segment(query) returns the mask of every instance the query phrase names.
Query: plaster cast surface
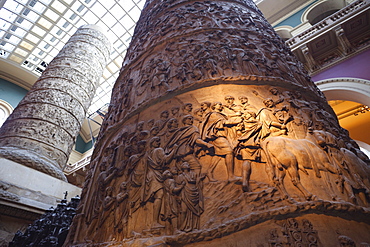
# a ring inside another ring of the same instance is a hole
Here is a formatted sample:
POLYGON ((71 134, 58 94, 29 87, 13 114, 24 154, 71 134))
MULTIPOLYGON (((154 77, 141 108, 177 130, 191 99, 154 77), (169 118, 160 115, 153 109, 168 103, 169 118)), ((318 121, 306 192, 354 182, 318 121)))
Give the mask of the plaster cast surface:
POLYGON ((238 246, 323 246, 334 239, 338 244, 337 229, 330 229, 322 242, 316 227, 322 227, 327 215, 356 222, 357 233, 343 231, 341 241, 368 241, 366 237, 358 238, 358 233, 369 230, 369 166, 370 160, 360 151, 358 146, 339 125, 334 113, 303 67, 270 26, 252 1, 196 1, 176 0, 166 1, 148 0, 143 11, 112 94, 112 100, 97 141, 82 193, 82 199, 66 246, 201 246, 223 245, 238 246), (282 229, 267 233, 264 227, 275 220, 282 229), (299 228, 298 234, 291 235, 293 242, 279 242, 291 231, 299 228), (314 217, 296 218, 307 214, 325 215, 321 221, 314 217), (269 233, 271 238, 261 238, 269 233), (249 238, 249 233, 257 238, 249 238))
POLYGON ((0 156, 7 158, 55 177, 67 181, 62 171, 66 163, 87 111, 95 92, 97 85, 105 67, 109 54, 110 45, 108 40, 100 30, 94 26, 84 26, 77 30, 59 53, 53 60, 7 120, 0 130, 0 156))

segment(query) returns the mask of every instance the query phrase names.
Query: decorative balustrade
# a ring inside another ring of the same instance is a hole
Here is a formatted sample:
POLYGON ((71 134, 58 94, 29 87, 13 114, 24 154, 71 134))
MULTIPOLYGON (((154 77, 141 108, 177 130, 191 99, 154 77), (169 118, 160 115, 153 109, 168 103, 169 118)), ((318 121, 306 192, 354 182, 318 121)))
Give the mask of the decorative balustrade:
POLYGON ((299 48, 303 45, 307 43, 321 35, 340 26, 344 22, 366 11, 370 8, 370 0, 358 0, 347 6, 339 11, 328 17, 324 19, 315 25, 301 33, 290 39, 286 43, 291 49, 293 51, 299 48))
POLYGON ((69 175, 75 172, 80 169, 81 169, 89 164, 91 159, 91 155, 88 156, 73 164, 67 164, 63 172, 64 172, 65 175, 69 175))

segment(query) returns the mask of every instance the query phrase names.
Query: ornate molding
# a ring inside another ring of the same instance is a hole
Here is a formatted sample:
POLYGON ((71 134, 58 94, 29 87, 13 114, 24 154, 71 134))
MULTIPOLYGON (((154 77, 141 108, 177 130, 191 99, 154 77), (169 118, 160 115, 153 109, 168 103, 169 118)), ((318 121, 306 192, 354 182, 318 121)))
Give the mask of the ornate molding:
POLYGON ((302 45, 307 43, 316 38, 322 34, 331 30, 336 26, 338 26, 344 22, 364 12, 370 8, 370 0, 358 0, 347 6, 341 10, 330 16, 298 35, 288 40, 286 43, 293 51, 302 45))

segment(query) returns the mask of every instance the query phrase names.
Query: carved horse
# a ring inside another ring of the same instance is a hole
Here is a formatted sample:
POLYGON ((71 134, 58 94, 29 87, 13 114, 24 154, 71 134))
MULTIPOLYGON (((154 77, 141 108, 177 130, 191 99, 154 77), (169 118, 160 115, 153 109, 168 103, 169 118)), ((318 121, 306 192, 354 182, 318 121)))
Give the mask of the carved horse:
MULTIPOLYGON (((269 137, 261 143, 261 147, 266 157, 267 162, 266 171, 272 179, 274 184, 284 196, 285 199, 289 199, 290 201, 294 201, 287 192, 284 185, 284 180, 287 171, 294 186, 302 193, 307 200, 311 200, 316 197, 301 184, 299 170, 308 175, 307 169, 313 169, 317 177, 321 177, 320 171, 324 171, 326 176, 325 182, 329 183, 328 172, 335 174, 338 174, 338 168, 335 164, 331 164, 325 152, 319 147, 310 141, 305 139, 293 139, 281 136, 269 137)), ((332 199, 335 199, 335 195, 331 193, 332 199)), ((331 184, 328 184, 329 188, 332 190, 331 184)))
POLYGON ((341 160, 340 164, 343 175, 343 189, 345 189, 349 195, 349 199, 354 203, 356 203, 355 193, 357 193, 365 205, 366 207, 369 201, 370 183, 369 179, 370 177, 370 166, 366 165, 368 164, 359 158, 359 157, 349 150, 341 147, 341 160))

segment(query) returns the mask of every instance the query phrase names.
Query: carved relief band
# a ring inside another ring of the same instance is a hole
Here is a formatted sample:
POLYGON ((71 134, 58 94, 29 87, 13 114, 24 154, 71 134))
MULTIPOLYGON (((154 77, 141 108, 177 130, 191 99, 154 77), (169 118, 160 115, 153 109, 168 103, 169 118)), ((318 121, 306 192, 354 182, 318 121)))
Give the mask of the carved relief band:
POLYGON ((92 25, 80 27, 50 64, 4 124, 0 131, 0 156, 30 167, 60 179, 65 180, 62 170, 67 161, 75 140, 80 130, 82 122, 93 97, 107 60, 109 53, 110 46, 109 42, 99 28, 92 25))
MULTIPOLYGON (((326 226, 316 215, 339 217, 344 223, 349 210, 354 229, 369 230, 369 160, 359 149, 357 145, 340 126, 332 110, 300 64, 264 19, 252 1, 153 1, 147 1, 113 91, 109 112, 103 123, 91 161, 91 165, 82 194, 81 206, 72 227, 74 234, 69 236, 68 246, 147 246, 223 246, 223 242, 235 246, 329 246, 330 241, 338 242, 337 230, 347 237, 349 232, 335 229, 329 233, 330 237, 321 238, 319 230, 326 226), (249 234, 257 239, 248 239, 249 234)), ((360 236, 359 231, 352 236, 357 240, 370 241, 368 236, 360 236)))

